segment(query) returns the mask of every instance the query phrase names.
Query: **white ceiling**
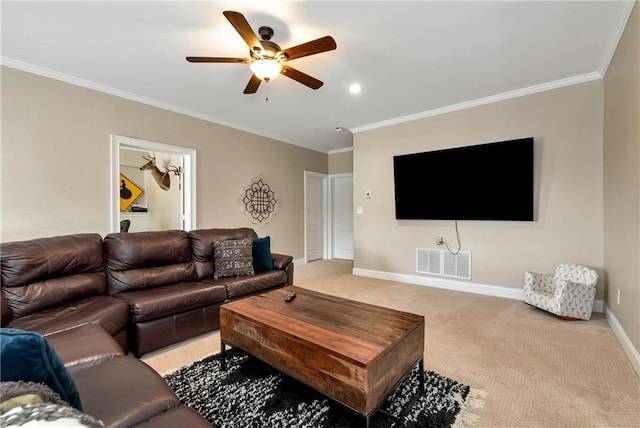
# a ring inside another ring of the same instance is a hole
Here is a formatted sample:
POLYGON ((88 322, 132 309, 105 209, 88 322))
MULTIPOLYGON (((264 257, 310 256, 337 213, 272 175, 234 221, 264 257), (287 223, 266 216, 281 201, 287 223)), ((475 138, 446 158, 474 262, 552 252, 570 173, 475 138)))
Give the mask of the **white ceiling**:
POLYGON ((351 147, 354 132, 573 83, 601 78, 606 70, 633 5, 633 1, 551 1, 445 2, 423 1, 228 1, 183 2, 154 1, 15 2, 1 1, 1 64, 78 84, 323 152, 351 147), (330 34, 336 41, 338 49, 291 61, 287 64, 324 82, 324 86, 315 91, 282 75, 252 95, 242 94, 251 74, 247 64, 188 64, 184 56, 248 57, 248 47, 222 14, 225 9, 242 12, 254 30, 264 25, 274 28, 273 41, 286 48, 330 34), (348 86, 357 81, 364 89, 359 95, 349 94, 348 86), (352 131, 336 132, 336 126, 352 131))

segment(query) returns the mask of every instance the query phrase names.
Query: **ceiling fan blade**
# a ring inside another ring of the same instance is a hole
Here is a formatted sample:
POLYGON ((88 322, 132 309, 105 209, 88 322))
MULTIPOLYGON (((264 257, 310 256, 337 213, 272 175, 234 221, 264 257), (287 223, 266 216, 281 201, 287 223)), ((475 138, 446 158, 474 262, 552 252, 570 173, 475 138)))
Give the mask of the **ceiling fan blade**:
POLYGON ((198 63, 248 63, 252 61, 247 58, 241 58, 207 57, 199 57, 190 56, 186 57, 187 62, 198 63))
POLYGON ((251 78, 248 83, 243 92, 245 94, 252 94, 257 92, 259 86, 262 81, 262 80, 258 78, 255 74, 252 74, 251 78))
POLYGON ((319 89, 323 84, 323 82, 312 77, 288 66, 282 63, 282 69, 280 73, 307 86, 313 89, 319 89))
POLYGON ((243 39, 250 49, 252 49, 257 46, 262 46, 258 38, 247 21, 245 17, 241 13, 233 11, 224 11, 223 14, 243 39))
POLYGON ((321 38, 305 43, 280 51, 287 57, 287 60, 291 60, 302 57, 320 53, 336 49, 337 46, 335 40, 330 36, 326 36, 321 38))

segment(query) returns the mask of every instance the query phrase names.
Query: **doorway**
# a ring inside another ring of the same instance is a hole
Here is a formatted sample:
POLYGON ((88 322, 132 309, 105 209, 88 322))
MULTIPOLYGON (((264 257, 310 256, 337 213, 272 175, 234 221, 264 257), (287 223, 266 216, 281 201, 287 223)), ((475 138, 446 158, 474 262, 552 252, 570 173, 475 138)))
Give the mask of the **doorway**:
POLYGON ((112 135, 111 140, 112 165, 111 172, 111 194, 112 209, 111 232, 120 232, 120 220, 129 220, 134 227, 130 227, 129 231, 159 230, 174 229, 190 230, 195 227, 196 200, 195 185, 195 150, 122 136, 112 135), (146 182, 148 190, 144 198, 138 198, 140 208, 134 212, 129 209, 121 213, 121 169, 129 170, 131 175, 143 173, 137 181, 142 184, 146 182), (155 183, 150 171, 143 171, 135 167, 136 163, 125 160, 132 156, 137 158, 138 154, 141 165, 146 162, 143 156, 154 157, 159 170, 164 170, 164 166, 169 165, 173 168, 180 168, 179 175, 174 174, 170 181, 169 189, 160 189, 159 182, 155 183), (151 215, 154 205, 155 209, 163 212, 160 217, 151 215), (175 194, 171 196, 164 190, 170 190, 173 185, 175 194), (173 211, 170 213, 164 212, 169 210, 173 211), (175 202, 166 203, 171 200, 175 202))
POLYGON ((353 173, 330 175, 305 171, 305 214, 305 262, 323 259, 331 259, 335 258, 349 260, 353 260, 353 173))
POLYGON ((346 174, 331 175, 329 178, 331 185, 331 206, 330 211, 332 212, 331 225, 332 258, 348 260, 353 260, 353 175, 350 173, 346 174))
POLYGON ((305 260, 308 262, 321 259, 326 258, 327 239, 326 232, 326 212, 327 186, 326 184, 327 176, 323 174, 305 171, 305 260))

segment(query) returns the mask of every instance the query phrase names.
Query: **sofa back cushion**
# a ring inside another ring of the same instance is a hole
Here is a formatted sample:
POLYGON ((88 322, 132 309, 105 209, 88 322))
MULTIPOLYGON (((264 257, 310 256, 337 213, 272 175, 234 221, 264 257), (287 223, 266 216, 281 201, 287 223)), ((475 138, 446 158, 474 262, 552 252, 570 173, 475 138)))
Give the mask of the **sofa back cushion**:
POLYGON ((130 291, 194 280, 196 275, 192 257, 190 240, 187 232, 178 230, 128 233, 113 233, 104 237, 104 244, 109 294, 115 294, 126 291, 130 291))
POLYGON ((258 237, 253 229, 249 228, 237 228, 233 229, 205 229, 193 230, 188 233, 191 239, 191 247, 198 280, 213 277, 215 271, 214 244, 215 241, 225 241, 252 238, 251 239, 258 237))
POLYGON ((25 241, 4 243, 0 245, 0 257, 2 292, 12 311, 13 317, 17 318, 96 295, 106 294, 107 289, 102 241, 100 234, 76 234, 49 238, 42 238, 25 241))

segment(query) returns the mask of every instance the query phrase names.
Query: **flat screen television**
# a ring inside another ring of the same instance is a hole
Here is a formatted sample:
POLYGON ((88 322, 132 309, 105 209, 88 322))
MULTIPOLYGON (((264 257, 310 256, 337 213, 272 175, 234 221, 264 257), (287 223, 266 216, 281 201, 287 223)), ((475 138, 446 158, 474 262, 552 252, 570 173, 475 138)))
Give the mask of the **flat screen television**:
POLYGON ((397 220, 484 220, 533 221, 534 184, 533 137, 506 141, 447 149, 394 156, 395 211, 397 220))

